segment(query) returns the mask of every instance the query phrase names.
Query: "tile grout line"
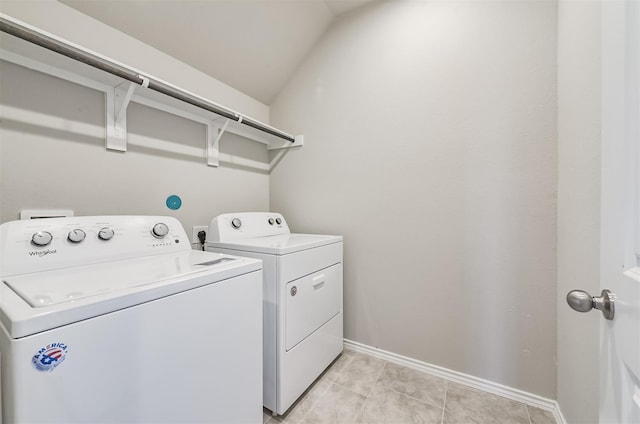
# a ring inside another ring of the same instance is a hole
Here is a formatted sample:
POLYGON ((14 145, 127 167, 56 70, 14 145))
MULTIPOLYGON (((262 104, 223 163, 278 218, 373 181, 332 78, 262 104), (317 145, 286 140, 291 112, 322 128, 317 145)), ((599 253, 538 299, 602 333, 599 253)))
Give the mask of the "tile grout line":
POLYGON ((363 422, 364 416, 364 411, 366 404, 370 397, 366 396, 360 408, 359 412, 356 416, 356 422, 363 422), (358 416, 359 414, 360 419, 361 420, 358 420, 358 416))
POLYGON ((370 397, 373 387, 375 387, 387 366, 388 362, 386 361, 385 360, 383 366, 379 372, 377 377, 374 383, 369 390, 368 394, 366 395, 362 405, 360 409, 360 415, 364 420, 364 409, 370 397))
MULTIPOLYGON (((382 387, 386 390, 396 393, 429 406, 441 409, 444 409, 444 403, 440 406, 435 405, 406 393, 399 391, 387 386, 383 385, 382 387)), ((436 379, 441 380, 445 385, 445 403, 446 401, 446 393, 448 386, 448 380, 439 377, 435 377, 436 379)), ((377 384, 382 374, 380 375, 374 384, 374 386, 377 384)), ((385 367, 392 362, 385 361, 385 367)), ((407 367, 401 366, 405 368, 407 367)))
POLYGON ((332 384, 336 384, 335 385, 355 394, 359 395, 364 397, 364 401, 361 407, 360 411, 363 413, 364 411, 364 407, 370 396, 372 388, 376 385, 383 372, 386 367, 388 362, 384 360, 384 364, 376 379, 374 383, 369 390, 367 395, 362 395, 364 394, 359 393, 348 387, 342 385, 336 382, 332 382, 332 384))
MULTIPOLYGON (((315 407, 327 394, 330 390, 331 386, 335 383, 327 379, 327 381, 329 384, 327 388, 321 393, 315 401, 315 402, 311 403, 309 407, 306 412, 302 415, 301 420, 304 423, 305 420, 310 411, 312 411, 315 407)), ((302 400, 302 398, 307 396, 310 392, 310 391, 300 397, 299 399, 302 400)), ((286 420, 285 418, 285 422, 286 424, 286 420)), ((320 380, 317 381, 320 382, 320 380)))
POLYGON ((448 390, 449 390, 449 382, 445 380, 445 393, 444 402, 442 408, 442 412, 440 424, 444 424, 444 418, 446 406, 448 390))
POLYGON ((381 369, 378 373, 376 379, 370 389, 366 397, 368 398, 371 393, 372 390, 376 385, 380 379, 386 368, 388 364, 387 360, 386 362, 385 360, 383 366, 381 369))
MULTIPOLYGON (((426 405, 436 408, 440 409, 444 409, 444 406, 437 406, 435 405, 418 398, 412 396, 394 389, 386 386, 382 386, 384 389, 401 395, 410 399, 415 400, 426 405)), ((445 403, 446 401, 446 388, 445 390, 445 403)), ((446 382, 445 380, 445 384, 447 384, 446 382)))
POLYGON ((363 395, 363 394, 353 390, 353 389, 340 384, 336 382, 331 382, 331 384, 335 385, 350 392, 366 398, 369 396, 367 395, 363 395))
POLYGON ((366 395, 358 392, 354 390, 335 381, 331 381, 331 383, 351 392, 365 397, 365 399, 369 397, 370 394, 372 389, 377 383, 388 363, 389 362, 382 360, 385 362, 382 368, 379 372, 373 384, 369 390, 366 395))
POLYGON ((308 409, 303 415, 301 420, 304 423, 307 416, 320 402, 322 400, 326 397, 328 393, 331 389, 331 386, 335 383, 331 382, 330 383, 327 388, 323 391, 321 395, 318 396, 314 403, 312 403, 308 409))
POLYGON ((529 408, 525 403, 524 407, 525 406, 526 411, 529 422, 529 424, 532 424, 532 421, 531 416, 529 412, 529 408))

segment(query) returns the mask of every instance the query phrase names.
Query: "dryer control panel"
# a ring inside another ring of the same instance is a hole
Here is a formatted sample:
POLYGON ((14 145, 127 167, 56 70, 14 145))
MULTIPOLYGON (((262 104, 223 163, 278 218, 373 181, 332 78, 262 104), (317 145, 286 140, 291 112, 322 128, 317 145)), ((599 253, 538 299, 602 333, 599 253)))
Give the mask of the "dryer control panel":
POLYGON ((190 243, 182 226, 178 220, 172 217, 161 216, 77 216, 71 217, 12 221, 0 225, 0 275, 5 276, 52 270, 104 262, 191 250, 190 243))
POLYGON ((218 215, 211 220, 207 234, 207 242, 227 242, 244 239, 277 235, 290 234, 289 228, 283 216, 279 213, 263 212, 247 212, 243 213, 235 213, 218 215))

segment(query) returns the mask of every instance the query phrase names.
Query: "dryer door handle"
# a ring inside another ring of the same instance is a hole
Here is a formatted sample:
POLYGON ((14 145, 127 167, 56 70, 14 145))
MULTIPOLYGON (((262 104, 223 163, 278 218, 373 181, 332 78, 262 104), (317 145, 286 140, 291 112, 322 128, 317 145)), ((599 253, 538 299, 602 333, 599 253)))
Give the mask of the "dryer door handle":
POLYGON ((314 289, 314 290, 318 290, 325 286, 325 275, 324 273, 312 278, 312 285, 314 289))

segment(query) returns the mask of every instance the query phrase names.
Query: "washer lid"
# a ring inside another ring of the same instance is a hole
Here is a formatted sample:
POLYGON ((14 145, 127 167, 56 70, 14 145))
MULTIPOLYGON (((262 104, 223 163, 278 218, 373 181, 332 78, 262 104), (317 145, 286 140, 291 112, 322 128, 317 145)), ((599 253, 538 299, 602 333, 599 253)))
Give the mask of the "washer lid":
POLYGON ((278 255, 283 255, 293 253, 299 251, 318 247, 342 241, 342 236, 329 235, 297 234, 287 234, 252 238, 237 240, 230 242, 207 242, 207 247, 230 249, 235 250, 278 255))
POLYGON ((202 263, 193 263, 191 254, 180 254, 178 255, 163 255, 143 258, 91 265, 31 274, 12 276, 4 278, 4 282, 25 301, 31 306, 36 308, 74 301, 102 294, 114 293, 125 289, 147 285, 177 277, 184 277, 197 273, 208 271, 210 266, 236 260, 230 257, 218 256, 202 263))
POLYGON ((190 250, 185 252, 110 262, 36 273, 4 277, 0 289, 0 320, 12 337, 17 338, 86 319, 216 282, 261 269, 261 261, 201 251, 190 250))

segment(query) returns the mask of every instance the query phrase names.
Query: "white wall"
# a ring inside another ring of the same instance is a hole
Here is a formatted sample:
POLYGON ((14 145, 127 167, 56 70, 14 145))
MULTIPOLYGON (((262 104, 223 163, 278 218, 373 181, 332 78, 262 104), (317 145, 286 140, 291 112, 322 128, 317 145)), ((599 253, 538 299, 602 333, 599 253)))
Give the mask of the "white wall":
POLYGON ((543 1, 493 2, 435 2, 395 1, 372 4, 343 18, 318 44, 271 107, 272 124, 305 134, 305 147, 287 154, 271 175, 271 209, 284 213, 294 231, 343 234, 345 238, 345 337, 356 341, 551 398, 556 396, 556 3, 543 1))
POLYGON ((559 1, 558 18, 559 30, 558 39, 558 249, 558 402, 568 423, 582 423, 597 422, 598 410, 599 329, 602 318, 600 313, 580 314, 570 309, 564 299, 571 289, 583 289, 595 295, 599 293, 600 259, 600 227, 601 89, 601 10, 600 1, 559 1))
MULTIPOLYGON (((269 175, 264 172, 223 163, 219 168, 207 167, 205 159, 205 129, 203 125, 132 103, 127 112, 129 149, 125 154, 108 151, 104 148, 105 115, 103 94, 90 89, 5 62, 0 62, 0 200, 0 222, 17 219, 20 210, 31 208, 56 208, 73 209, 77 215, 110 214, 165 214, 177 217, 191 234, 192 225, 207 225, 216 214, 238 210, 255 211, 269 209, 269 175), (141 146, 150 142, 167 142, 181 149, 192 147, 193 154, 175 154, 163 149, 151 149, 141 146), (164 201, 171 194, 182 196, 183 206, 177 211, 168 210, 164 201)), ((166 55, 59 3, 50 1, 13 2, 3 0, 1 11, 96 51, 153 74, 163 79, 262 120, 268 121, 268 107, 166 55)), ((268 157, 265 146, 227 133, 221 141, 220 152, 267 163, 268 157)))

